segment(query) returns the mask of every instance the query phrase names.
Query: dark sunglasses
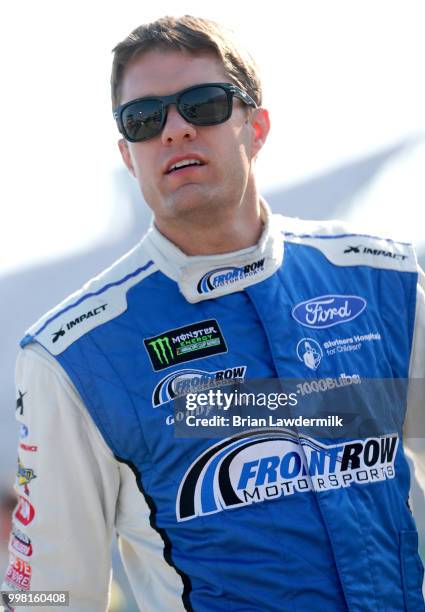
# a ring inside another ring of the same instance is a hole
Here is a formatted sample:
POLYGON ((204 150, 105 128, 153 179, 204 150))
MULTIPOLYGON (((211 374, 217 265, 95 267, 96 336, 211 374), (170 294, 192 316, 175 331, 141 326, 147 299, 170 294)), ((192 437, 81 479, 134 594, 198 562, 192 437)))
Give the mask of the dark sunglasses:
POLYGON ((237 86, 227 83, 207 83, 189 87, 169 96, 161 96, 140 98, 128 102, 116 108, 113 113, 118 125, 118 129, 125 139, 131 142, 141 142, 157 136, 161 132, 166 120, 169 104, 175 104, 178 111, 183 118, 190 123, 197 126, 209 126, 222 123, 229 119, 232 113, 233 97, 236 96, 249 106, 257 107, 255 101, 246 93, 237 86))

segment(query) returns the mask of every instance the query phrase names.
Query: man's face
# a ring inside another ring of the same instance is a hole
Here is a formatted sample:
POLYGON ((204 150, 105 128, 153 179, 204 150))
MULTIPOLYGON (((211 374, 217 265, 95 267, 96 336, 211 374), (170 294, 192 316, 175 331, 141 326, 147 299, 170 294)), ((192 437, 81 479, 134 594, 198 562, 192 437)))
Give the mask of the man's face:
MULTIPOLYGON (((119 145, 124 161, 132 174, 137 178, 146 202, 153 211, 159 227, 167 222, 183 220, 188 215, 201 221, 212 220, 211 213, 240 206, 252 186, 252 160, 261 147, 265 138, 255 121, 257 110, 249 111, 242 101, 234 97, 232 115, 226 123, 210 126, 194 126, 181 117, 174 104, 168 108, 167 120, 161 133, 153 138, 144 142, 132 143, 121 140, 119 145), (203 165, 167 172, 170 163, 180 157, 201 159, 203 165)), ((169 95, 192 85, 211 82, 230 82, 219 60, 213 54, 192 55, 182 52, 152 50, 135 59, 127 66, 122 83, 121 104, 136 98, 155 95, 169 95)))

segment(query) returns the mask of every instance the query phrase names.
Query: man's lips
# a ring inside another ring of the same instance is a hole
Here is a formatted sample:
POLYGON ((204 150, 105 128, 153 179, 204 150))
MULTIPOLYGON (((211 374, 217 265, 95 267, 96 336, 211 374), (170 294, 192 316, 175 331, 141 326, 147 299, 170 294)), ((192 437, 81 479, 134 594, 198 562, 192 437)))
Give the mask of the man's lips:
POLYGON ((205 159, 201 155, 194 153, 187 153, 183 155, 175 156, 169 160, 165 165, 164 170, 164 174, 170 174, 183 172, 184 170, 192 168, 199 168, 206 164, 205 159), (174 168, 175 165, 186 161, 189 162, 200 162, 198 163, 194 163, 183 166, 180 168, 174 168))
POLYGON ((169 171, 165 176, 170 179, 174 177, 181 177, 192 174, 192 175, 195 174, 201 170, 205 167, 205 163, 204 165, 192 165, 184 166, 184 167, 169 171))

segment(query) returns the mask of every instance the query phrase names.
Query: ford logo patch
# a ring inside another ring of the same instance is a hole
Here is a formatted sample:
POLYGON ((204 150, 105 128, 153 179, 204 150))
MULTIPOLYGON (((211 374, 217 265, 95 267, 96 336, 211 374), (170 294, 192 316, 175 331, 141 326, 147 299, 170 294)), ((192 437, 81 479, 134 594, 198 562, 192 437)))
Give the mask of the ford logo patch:
POLYGON ((296 305, 292 311, 292 316, 297 322, 306 327, 320 329, 327 328, 353 320, 361 314, 366 307, 367 303, 365 299, 359 296, 343 295, 324 295, 303 302, 296 305))

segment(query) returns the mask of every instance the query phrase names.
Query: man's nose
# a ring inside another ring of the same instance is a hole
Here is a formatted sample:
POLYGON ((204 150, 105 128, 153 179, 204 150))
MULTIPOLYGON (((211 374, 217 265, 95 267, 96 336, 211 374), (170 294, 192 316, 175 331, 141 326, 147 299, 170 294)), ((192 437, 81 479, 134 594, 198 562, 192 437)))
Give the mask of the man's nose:
POLYGON ((175 104, 171 104, 168 108, 166 121, 161 134, 163 144, 169 144, 181 141, 192 140, 196 137, 196 127, 184 119, 177 110, 175 104))

